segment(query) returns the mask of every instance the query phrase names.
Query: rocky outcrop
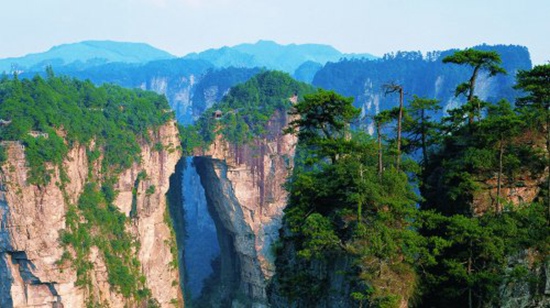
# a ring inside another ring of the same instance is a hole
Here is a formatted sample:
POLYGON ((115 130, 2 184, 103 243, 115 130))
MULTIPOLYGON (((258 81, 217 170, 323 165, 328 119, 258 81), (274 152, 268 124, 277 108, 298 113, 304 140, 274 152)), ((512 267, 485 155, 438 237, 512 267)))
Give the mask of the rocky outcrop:
POLYGON ((520 266, 529 269, 529 273, 522 279, 511 279, 503 284, 500 289, 501 308, 525 307, 540 308, 550 307, 550 261, 534 263, 532 251, 524 251, 508 259, 509 272, 515 267, 520 266))
MULTIPOLYGON (((523 176, 513 180, 513 186, 504 181, 501 188, 500 197, 503 203, 510 203, 516 206, 533 202, 539 194, 541 190, 541 186, 546 180, 541 176, 532 176, 525 174, 523 176)), ((473 207, 475 215, 482 215, 488 211, 503 210, 501 209, 496 209, 498 197, 497 181, 496 177, 480 183, 481 189, 474 194, 473 199, 473 207)))
MULTIPOLYGON (((8 159, 2 166, 2 177, 0 181, 0 278, 0 307, 85 307, 87 302, 91 300, 114 307, 136 306, 135 302, 122 296, 110 285, 105 261, 96 247, 92 247, 87 260, 94 266, 90 271, 91 288, 76 286, 77 272, 70 262, 59 262, 64 251, 60 243, 60 236, 67 227, 65 218, 69 204, 75 204, 89 179, 100 175, 98 166, 89 166, 86 147, 76 144, 69 152, 63 163, 63 172, 55 166, 51 182, 42 186, 32 185, 27 182, 27 169, 24 148, 17 142, 5 145, 8 159), (62 175, 69 181, 61 181, 62 175)), ((172 307, 172 303, 182 302, 178 270, 171 265, 176 257, 170 250, 174 240, 169 226, 166 220, 167 208, 165 195, 169 185, 169 179, 180 156, 177 126, 172 120, 150 135, 151 142, 142 142, 141 162, 122 172, 114 186, 119 193, 114 203, 120 211, 128 216, 134 204, 136 215, 127 226, 127 230, 140 244, 135 252, 141 265, 141 271, 146 279, 145 285, 151 292, 151 296, 163 307, 172 307), (135 186, 137 175, 144 172, 148 175, 135 186), (157 146, 162 143, 162 150, 157 146)))
MULTIPOLYGON (((267 281, 274 273, 274 256, 270 247, 278 238, 278 232, 288 195, 283 186, 293 165, 293 158, 297 139, 292 135, 285 135, 281 132, 289 120, 285 112, 276 112, 266 126, 267 134, 261 139, 254 140, 251 144, 239 145, 230 144, 219 136, 206 152, 198 154, 194 161, 206 194, 207 201, 217 227, 221 253, 220 260, 220 284, 217 293, 222 299, 235 298, 245 298, 250 300, 250 304, 261 305, 267 302, 265 287, 267 281)), ((233 300, 234 304, 240 300, 233 300)))

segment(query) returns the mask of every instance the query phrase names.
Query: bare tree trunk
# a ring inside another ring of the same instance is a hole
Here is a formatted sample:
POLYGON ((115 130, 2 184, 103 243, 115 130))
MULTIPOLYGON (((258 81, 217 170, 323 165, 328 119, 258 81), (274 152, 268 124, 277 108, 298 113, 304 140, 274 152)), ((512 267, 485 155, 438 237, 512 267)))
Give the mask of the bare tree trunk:
POLYGON ((425 120, 426 122, 425 115, 425 110, 421 108, 421 142, 423 158, 423 163, 424 169, 428 164, 427 145, 426 136, 427 134, 425 120))
POLYGON ((382 148, 381 129, 381 123, 378 122, 376 123, 377 127, 377 132, 378 152, 378 174, 380 178, 382 175, 383 167, 382 148))
MULTIPOLYGON (((468 260, 467 269, 468 276, 470 276, 472 272, 472 241, 470 240, 469 256, 468 260)), ((472 287, 470 286, 468 286, 468 307, 471 308, 473 307, 472 291, 472 287)))
POLYGON ((399 92, 400 96, 398 120, 397 139, 397 149, 396 168, 398 172, 399 170, 401 159, 401 136, 402 124, 404 99, 404 95, 403 88, 401 85, 395 83, 391 83, 383 86, 385 89, 385 94, 387 94, 399 92))
MULTIPOLYGON (((362 220, 362 198, 359 198, 358 204, 357 215, 358 216, 357 219, 360 224, 362 220)), ((363 166, 364 165, 360 164, 360 174, 361 184, 362 186, 363 178, 363 166)))
POLYGON ((548 215, 547 222, 550 226, 550 105, 548 105, 546 109, 546 128, 547 132, 546 141, 546 146, 547 154, 546 156, 547 160, 546 162, 548 171, 547 180, 547 201, 548 215))
MULTIPOLYGON (((477 77, 478 72, 480 67, 478 66, 477 65, 474 69, 472 76, 470 79, 469 84, 470 87, 468 95, 467 102, 471 105, 473 104, 473 100, 475 96, 474 94, 475 84, 477 77)), ((473 124, 474 121, 475 111, 471 111, 469 115, 469 125, 473 124)), ((481 114, 481 107, 479 101, 478 102, 478 110, 481 114)))
POLYGON ((403 103, 404 97, 403 89, 400 85, 399 89, 400 97, 400 102, 398 120, 398 125, 397 146, 397 155, 396 168, 398 172, 400 168, 401 156, 401 137, 402 127, 403 109, 404 101, 403 103))
POLYGON ((501 139, 499 146, 499 168, 497 180, 497 194, 496 209, 496 213, 502 212, 501 211, 501 185, 502 181, 503 165, 504 144, 504 143, 501 139))

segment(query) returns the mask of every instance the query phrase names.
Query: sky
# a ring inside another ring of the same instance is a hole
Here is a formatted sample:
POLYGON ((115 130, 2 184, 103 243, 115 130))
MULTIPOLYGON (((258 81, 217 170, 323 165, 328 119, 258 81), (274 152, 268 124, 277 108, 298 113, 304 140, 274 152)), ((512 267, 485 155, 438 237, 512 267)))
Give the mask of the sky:
POLYGON ((2 4, 0 23, 0 58, 21 56, 29 53, 47 51, 51 46, 88 40, 109 40, 147 43, 178 56, 207 49, 253 42, 260 40, 273 40, 281 44, 319 43, 331 45, 345 53, 369 53, 380 56, 386 53, 397 51, 428 51, 470 47, 479 44, 510 44, 528 46, 534 64, 544 64, 550 62, 550 0, 322 0, 0 0, 2 4))

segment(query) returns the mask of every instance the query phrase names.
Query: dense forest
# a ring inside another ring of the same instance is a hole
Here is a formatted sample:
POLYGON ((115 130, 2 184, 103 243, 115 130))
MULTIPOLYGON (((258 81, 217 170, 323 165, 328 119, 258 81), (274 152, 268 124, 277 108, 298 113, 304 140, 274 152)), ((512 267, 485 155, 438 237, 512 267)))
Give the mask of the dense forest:
MULTIPOLYGON (((150 290, 145 287, 145 279, 136 252, 140 244, 127 230, 132 218, 121 212, 114 203, 118 192, 114 185, 120 173, 141 160, 141 145, 145 142, 151 142, 151 132, 175 117, 165 98, 152 92, 126 89, 112 85, 95 86, 89 81, 81 81, 71 78, 54 76, 53 70, 48 68, 45 79, 37 75, 31 79, 21 79, 16 75, 12 78, 3 77, 0 81, 0 113, 2 122, 0 133, 2 164, 6 159, 7 148, 16 144, 24 149, 28 167, 27 182, 41 189, 49 185, 59 171, 59 180, 54 183, 64 194, 66 210, 65 220, 67 228, 60 232, 59 243, 65 250, 58 264, 72 266, 77 272, 76 285, 93 291, 90 272, 94 267, 89 257, 93 247, 98 249, 105 261, 109 282, 114 289, 128 299, 141 303, 149 301, 155 307, 150 290), (89 168, 82 193, 76 202, 72 202, 65 188, 69 180, 63 164, 69 151, 76 146, 85 147, 89 168)), ((93 292, 89 292, 89 308, 100 304, 93 301, 93 292)), ((139 174, 138 181, 145 178, 148 174, 139 174)), ((162 150, 162 144, 156 144, 155 149, 162 150)), ((6 164, 2 165, 7 168, 14 168, 6 164)))
MULTIPOLYGON (((518 71, 514 88, 502 92, 521 91, 515 103, 502 100, 490 104, 476 96, 476 78, 482 73, 491 78, 506 73, 497 52, 468 49, 447 55, 441 59, 448 67, 463 66, 471 72, 456 88, 456 95, 462 102, 460 107, 450 110, 441 120, 430 117, 431 112, 440 108, 436 99, 416 96, 410 102, 380 113, 373 120, 378 131, 372 136, 351 128, 359 120, 360 110, 353 107, 353 100, 331 92, 321 91, 307 96, 295 106, 293 113, 302 116, 291 124, 287 132, 297 134, 300 140, 296 166, 287 186, 290 194, 277 251, 276 274, 270 285, 270 297, 275 307, 333 307, 337 306, 374 307, 401 307, 405 305, 423 307, 500 307, 506 305, 543 307, 549 303, 543 295, 550 246, 549 145, 550 64, 518 71), (390 133, 382 127, 393 127, 390 133)), ((401 85, 395 83, 384 89, 392 93, 402 91, 401 85)))

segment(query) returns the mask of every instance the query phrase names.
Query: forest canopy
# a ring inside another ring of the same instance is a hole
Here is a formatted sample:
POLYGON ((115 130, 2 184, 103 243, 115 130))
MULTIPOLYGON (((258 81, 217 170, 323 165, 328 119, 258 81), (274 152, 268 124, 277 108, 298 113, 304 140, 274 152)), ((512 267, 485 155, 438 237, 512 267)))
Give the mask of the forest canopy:
POLYGON ((30 168, 30 183, 44 184, 49 181, 51 170, 46 170, 45 163, 49 162, 59 165, 70 147, 76 143, 89 146, 93 140, 96 146, 89 151, 101 150, 104 156, 103 167, 116 172, 130 167, 132 163, 140 159, 138 139, 148 139, 148 129, 160 126, 173 116, 165 97, 151 92, 125 89, 121 87, 107 84, 97 87, 89 81, 82 81, 66 77, 56 77, 50 68, 45 79, 37 75, 31 79, 20 79, 17 75, 12 78, 3 77, 0 81, 0 117, 6 124, 0 126, 0 141, 20 141, 24 145, 30 168))

